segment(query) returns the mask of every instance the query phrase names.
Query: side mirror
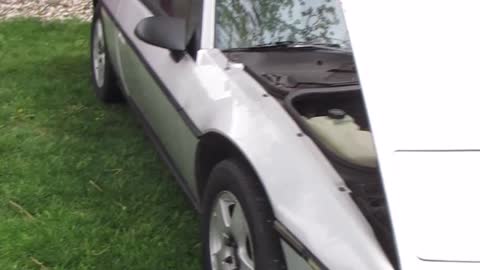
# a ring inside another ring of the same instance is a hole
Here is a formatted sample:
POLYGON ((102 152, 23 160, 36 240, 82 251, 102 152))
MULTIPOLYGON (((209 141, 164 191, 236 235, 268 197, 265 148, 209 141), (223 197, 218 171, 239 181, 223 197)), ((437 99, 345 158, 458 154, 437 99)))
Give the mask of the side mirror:
POLYGON ((186 22, 184 19, 165 16, 155 16, 146 18, 139 22, 135 29, 135 33, 138 38, 147 43, 175 51, 185 51, 187 46, 186 27, 186 22))

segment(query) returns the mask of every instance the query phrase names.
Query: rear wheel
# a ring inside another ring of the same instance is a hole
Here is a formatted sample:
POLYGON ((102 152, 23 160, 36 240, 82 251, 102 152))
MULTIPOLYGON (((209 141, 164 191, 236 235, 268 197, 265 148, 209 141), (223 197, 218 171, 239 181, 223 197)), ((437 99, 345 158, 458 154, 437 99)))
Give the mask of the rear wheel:
POLYGON ((202 205, 203 212, 202 217, 202 231, 204 266, 204 270, 276 270, 285 269, 279 238, 273 228, 273 213, 261 186, 254 174, 243 162, 236 160, 226 160, 219 163, 213 170, 209 178, 202 205))
POLYGON ((122 100, 122 94, 116 83, 116 78, 114 70, 109 58, 109 55, 107 50, 103 24, 100 12, 100 5, 96 5, 91 28, 91 44, 90 48, 91 52, 91 65, 93 81, 93 87, 97 98, 103 102, 108 103, 117 102, 122 100))

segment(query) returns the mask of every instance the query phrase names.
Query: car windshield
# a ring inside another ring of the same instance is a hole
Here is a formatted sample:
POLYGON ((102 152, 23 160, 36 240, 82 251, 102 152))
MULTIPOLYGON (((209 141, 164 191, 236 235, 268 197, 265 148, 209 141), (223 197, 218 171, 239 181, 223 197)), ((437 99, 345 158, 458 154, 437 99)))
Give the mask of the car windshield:
POLYGON ((216 0, 216 31, 215 44, 217 48, 224 49, 249 48, 278 43, 309 43, 331 45, 346 49, 350 49, 349 35, 345 23, 341 6, 339 0, 216 0))

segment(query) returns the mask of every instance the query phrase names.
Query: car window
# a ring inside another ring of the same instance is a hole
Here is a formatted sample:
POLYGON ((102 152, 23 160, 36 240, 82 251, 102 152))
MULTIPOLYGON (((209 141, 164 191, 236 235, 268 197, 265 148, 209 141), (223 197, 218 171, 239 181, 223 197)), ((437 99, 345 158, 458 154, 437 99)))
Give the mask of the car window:
POLYGON ((216 47, 222 49, 251 47, 269 43, 289 41, 296 42, 311 42, 332 44, 348 48, 350 44, 341 6, 340 0, 217 0, 216 7, 216 47))

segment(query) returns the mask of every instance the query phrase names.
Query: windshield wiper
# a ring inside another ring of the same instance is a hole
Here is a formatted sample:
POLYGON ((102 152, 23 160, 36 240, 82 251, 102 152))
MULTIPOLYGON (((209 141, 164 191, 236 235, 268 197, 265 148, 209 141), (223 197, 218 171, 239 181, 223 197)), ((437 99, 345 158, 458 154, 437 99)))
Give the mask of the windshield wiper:
POLYGON ((322 87, 327 87, 358 85, 360 81, 356 80, 331 82, 313 81, 299 81, 287 75, 283 75, 271 73, 266 73, 261 75, 261 77, 267 80, 273 84, 278 87, 294 88, 299 89, 305 88, 322 87))
POLYGON ((339 51, 348 52, 348 50, 341 48, 338 44, 333 44, 323 43, 307 42, 282 41, 277 42, 262 44, 250 47, 238 48, 227 49, 224 51, 256 51, 261 50, 284 49, 310 49, 319 50, 317 49, 326 50, 335 50, 339 51))

